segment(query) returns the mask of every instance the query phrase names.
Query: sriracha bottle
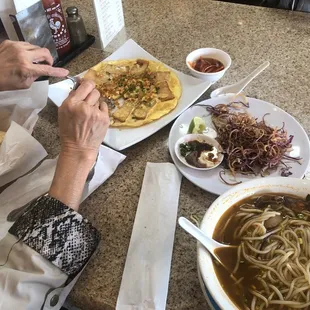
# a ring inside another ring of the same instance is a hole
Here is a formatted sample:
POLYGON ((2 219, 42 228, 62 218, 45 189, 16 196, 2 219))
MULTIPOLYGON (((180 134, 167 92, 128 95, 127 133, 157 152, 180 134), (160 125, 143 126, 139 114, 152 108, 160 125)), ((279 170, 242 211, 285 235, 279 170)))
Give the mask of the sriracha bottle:
POLYGON ((49 24, 59 57, 60 59, 68 53, 71 49, 70 37, 66 22, 65 16, 64 16, 60 0, 40 0, 42 1, 49 24))

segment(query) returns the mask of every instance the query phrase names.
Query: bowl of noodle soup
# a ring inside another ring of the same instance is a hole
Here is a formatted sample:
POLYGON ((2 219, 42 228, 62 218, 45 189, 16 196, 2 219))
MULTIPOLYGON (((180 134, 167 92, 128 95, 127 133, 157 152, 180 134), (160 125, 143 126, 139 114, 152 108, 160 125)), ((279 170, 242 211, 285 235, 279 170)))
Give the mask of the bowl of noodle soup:
POLYGON ((267 309, 310 309, 310 195, 310 181, 299 179, 279 177, 275 178, 263 178, 239 184, 216 199, 206 213, 201 223, 201 229, 209 236, 220 242, 237 246, 231 250, 226 248, 216 253, 229 268, 230 272, 214 263, 209 253, 198 242, 198 268, 201 285, 206 297, 213 309, 248 309, 252 310, 267 309))

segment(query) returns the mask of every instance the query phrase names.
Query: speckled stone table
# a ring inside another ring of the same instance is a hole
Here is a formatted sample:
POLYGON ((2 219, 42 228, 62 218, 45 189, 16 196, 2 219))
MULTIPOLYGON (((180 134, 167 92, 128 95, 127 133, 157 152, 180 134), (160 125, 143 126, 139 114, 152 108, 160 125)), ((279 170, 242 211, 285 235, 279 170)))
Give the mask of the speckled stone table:
MULTIPOLYGON (((201 47, 216 47, 226 51, 232 56, 232 65, 223 79, 210 89, 235 82, 246 75, 265 60, 269 60, 272 65, 246 88, 247 95, 272 102, 296 117, 308 132, 310 131, 310 77, 309 73, 310 17, 307 13, 300 13, 204 0, 123 0, 126 28, 124 37, 132 38, 153 55, 178 70, 188 73, 185 62, 186 55, 194 49, 201 47)), ((170 124, 146 140, 124 151, 127 156, 126 160, 118 169, 115 174, 83 203, 81 211, 101 231, 102 239, 98 251, 85 270, 70 296, 71 300, 82 309, 98 310, 115 308, 125 261, 144 173, 146 162, 167 162, 171 161, 167 146, 170 124)), ((194 309, 196 310, 209 309, 202 293, 197 276, 196 259, 196 242, 177 226, 167 305, 167 309, 176 310, 194 309)), ((216 197, 200 189, 183 178, 178 214, 188 217, 192 214, 202 216, 216 197)), ((47 150, 50 157, 56 156, 59 151, 59 141, 57 129, 57 108, 50 103, 41 113, 34 134, 47 150)), ((100 61, 121 43, 117 42, 104 52, 92 47, 67 66, 73 74, 79 73, 100 61)), ((73 4, 79 7, 89 33, 98 35, 91 0, 62 0, 65 7, 73 4)), ((209 90, 201 99, 208 98, 209 90)))

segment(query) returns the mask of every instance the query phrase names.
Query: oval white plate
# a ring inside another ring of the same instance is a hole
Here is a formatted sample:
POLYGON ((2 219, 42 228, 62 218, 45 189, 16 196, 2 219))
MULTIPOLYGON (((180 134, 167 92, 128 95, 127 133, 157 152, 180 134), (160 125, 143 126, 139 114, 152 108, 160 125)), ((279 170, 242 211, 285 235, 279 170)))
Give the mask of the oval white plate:
POLYGON ((195 140, 203 141, 213 146, 220 152, 222 151, 222 148, 219 143, 215 139, 203 134, 188 134, 184 136, 183 136, 176 142, 175 147, 175 153, 177 157, 183 164, 192 169, 198 170, 201 171, 207 171, 213 169, 214 169, 219 165, 220 165, 223 160, 224 157, 222 153, 218 153, 219 160, 217 164, 215 166, 207 168, 200 168, 190 165, 182 155, 181 155, 179 146, 183 143, 195 140))
MULTIPOLYGON (((207 127, 214 128, 209 114, 203 106, 194 105, 178 117, 171 129, 169 137, 169 148, 170 154, 175 164, 181 173, 190 181, 201 188, 212 193, 219 195, 233 187, 222 182, 219 177, 219 173, 222 168, 220 166, 214 169, 207 171, 199 171, 189 168, 179 161, 174 151, 176 143, 180 137, 187 134, 189 124, 194 117, 198 116, 205 119, 207 127)), ((260 120, 267 113, 271 113, 265 117, 266 123, 273 127, 281 127, 284 121, 285 127, 289 135, 295 136, 292 143, 293 148, 289 155, 302 157, 301 165, 295 162, 289 162, 292 174, 290 177, 295 178, 302 178, 306 172, 310 161, 310 146, 308 137, 305 131, 299 123, 290 115, 283 110, 270 103, 260 100, 252 98, 248 98, 250 106, 247 110, 250 114, 256 117, 260 120)), ((231 96, 224 96, 203 101, 198 103, 200 105, 210 105, 214 106, 221 103, 228 104, 231 100, 231 96)), ((262 178, 259 176, 244 176, 237 174, 237 180, 243 182, 257 178, 262 178)), ((280 176, 280 169, 270 174, 270 177, 280 176)), ((226 179, 232 182, 236 181, 225 175, 226 179)))

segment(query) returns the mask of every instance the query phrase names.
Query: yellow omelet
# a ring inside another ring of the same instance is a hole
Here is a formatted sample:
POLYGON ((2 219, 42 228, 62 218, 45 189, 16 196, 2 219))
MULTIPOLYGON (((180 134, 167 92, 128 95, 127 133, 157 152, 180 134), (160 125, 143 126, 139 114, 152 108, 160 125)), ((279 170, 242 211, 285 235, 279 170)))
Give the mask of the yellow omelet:
POLYGON ((162 117, 172 111, 177 105, 182 92, 181 85, 179 80, 175 73, 159 62, 142 59, 135 59, 131 60, 125 60, 102 62, 98 64, 89 70, 83 78, 95 81, 97 89, 100 91, 102 99, 108 104, 111 122, 111 127, 138 127, 154 121, 162 117))

